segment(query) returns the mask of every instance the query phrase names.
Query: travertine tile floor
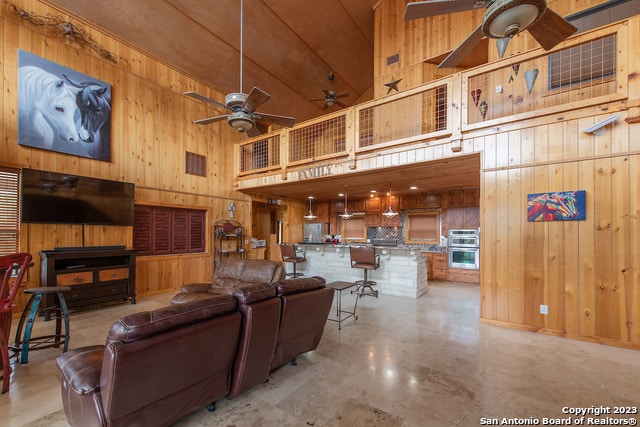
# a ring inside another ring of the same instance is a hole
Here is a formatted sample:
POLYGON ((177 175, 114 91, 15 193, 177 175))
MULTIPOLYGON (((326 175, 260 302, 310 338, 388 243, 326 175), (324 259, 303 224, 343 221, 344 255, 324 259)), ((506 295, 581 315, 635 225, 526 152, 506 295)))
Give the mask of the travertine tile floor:
MULTIPOLYGON (((479 324, 479 287, 446 283, 430 283, 428 293, 417 300, 381 295, 379 299, 364 297, 358 304, 358 320, 348 319, 339 332, 336 323, 328 322, 319 349, 298 358, 298 366, 286 365, 270 375, 268 382, 232 400, 221 399, 214 414, 203 409, 178 422, 177 426, 381 426, 466 426, 489 425, 494 418, 519 418, 525 421, 536 420, 544 426, 544 419, 578 418, 562 412, 563 408, 614 407, 640 407, 640 352, 479 324)), ((10 392, 0 396, 0 426, 67 426, 62 407, 55 358, 61 350, 48 349, 30 353, 29 364, 15 366, 10 392)), ((137 305, 120 305, 73 314, 71 318, 71 347, 102 343, 113 320, 130 312, 154 309, 167 304, 172 294, 138 298, 137 305)), ((344 293, 345 308, 352 304, 354 296, 344 293)), ((640 419, 637 413, 626 418, 640 419)), ((51 324, 40 320, 38 326, 51 324)))

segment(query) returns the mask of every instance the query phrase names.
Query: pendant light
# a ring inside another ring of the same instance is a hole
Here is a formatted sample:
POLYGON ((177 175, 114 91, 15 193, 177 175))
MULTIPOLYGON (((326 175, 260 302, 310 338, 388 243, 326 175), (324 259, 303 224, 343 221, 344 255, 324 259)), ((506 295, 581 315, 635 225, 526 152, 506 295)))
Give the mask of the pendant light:
POLYGON ((353 215, 348 212, 348 203, 347 190, 347 186, 345 186, 344 199, 344 207, 345 205, 344 213, 340 215, 341 218, 345 220, 347 220, 353 216, 353 215))
POLYGON ((317 218, 317 216, 312 213, 311 201, 313 198, 313 196, 308 196, 309 202, 309 210, 308 214, 303 217, 308 220, 312 220, 317 218))
POLYGON ((389 181, 389 191, 388 196, 389 204, 388 208, 381 214, 388 218, 392 218, 399 214, 397 213, 399 212, 394 211, 391 205, 391 181, 389 181))

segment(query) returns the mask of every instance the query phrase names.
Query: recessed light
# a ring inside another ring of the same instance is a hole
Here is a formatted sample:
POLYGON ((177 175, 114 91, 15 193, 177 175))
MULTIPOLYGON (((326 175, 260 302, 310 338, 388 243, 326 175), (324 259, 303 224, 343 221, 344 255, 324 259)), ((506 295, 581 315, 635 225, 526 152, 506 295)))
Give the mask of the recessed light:
POLYGON ((370 193, 375 193, 378 191, 374 190, 370 190, 370 193))
POLYGON ((412 186, 411 185, 410 190, 416 190, 417 188, 417 186, 412 186))
POLYGON ((344 193, 338 193, 338 197, 344 197, 344 193))

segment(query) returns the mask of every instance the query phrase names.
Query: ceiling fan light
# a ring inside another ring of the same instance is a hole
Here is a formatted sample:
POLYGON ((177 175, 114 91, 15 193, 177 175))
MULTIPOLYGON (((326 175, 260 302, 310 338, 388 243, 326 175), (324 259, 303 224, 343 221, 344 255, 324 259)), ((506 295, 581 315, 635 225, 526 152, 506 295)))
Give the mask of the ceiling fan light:
POLYGON ((255 125, 251 117, 247 114, 241 111, 235 112, 229 115, 227 119, 228 123, 234 128, 240 132, 244 132, 250 129, 255 125))
POLYGON ((310 220, 317 219, 317 216, 312 213, 310 210, 308 214, 304 216, 305 219, 310 220))
POLYGON ((546 9, 547 5, 545 0, 497 0, 488 7, 483 20, 482 31, 485 36, 491 38, 499 38, 512 37, 534 24, 542 15, 546 9))

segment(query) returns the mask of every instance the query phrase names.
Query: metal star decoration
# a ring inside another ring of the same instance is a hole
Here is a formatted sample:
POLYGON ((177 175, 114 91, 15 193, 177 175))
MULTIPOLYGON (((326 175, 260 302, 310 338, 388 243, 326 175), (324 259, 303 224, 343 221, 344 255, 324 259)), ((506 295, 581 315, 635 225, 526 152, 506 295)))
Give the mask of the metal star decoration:
POLYGON ((387 96, 391 91, 392 89, 397 91, 398 93, 399 91, 398 86, 397 86, 400 81, 402 81, 402 78, 397 80, 392 75, 391 79, 392 80, 388 83, 383 84, 388 87, 387 96))
POLYGON ((62 35, 68 37, 69 37, 77 41, 81 36, 82 35, 80 31, 75 25, 70 22, 66 22, 68 23, 61 24, 62 30, 62 35))

